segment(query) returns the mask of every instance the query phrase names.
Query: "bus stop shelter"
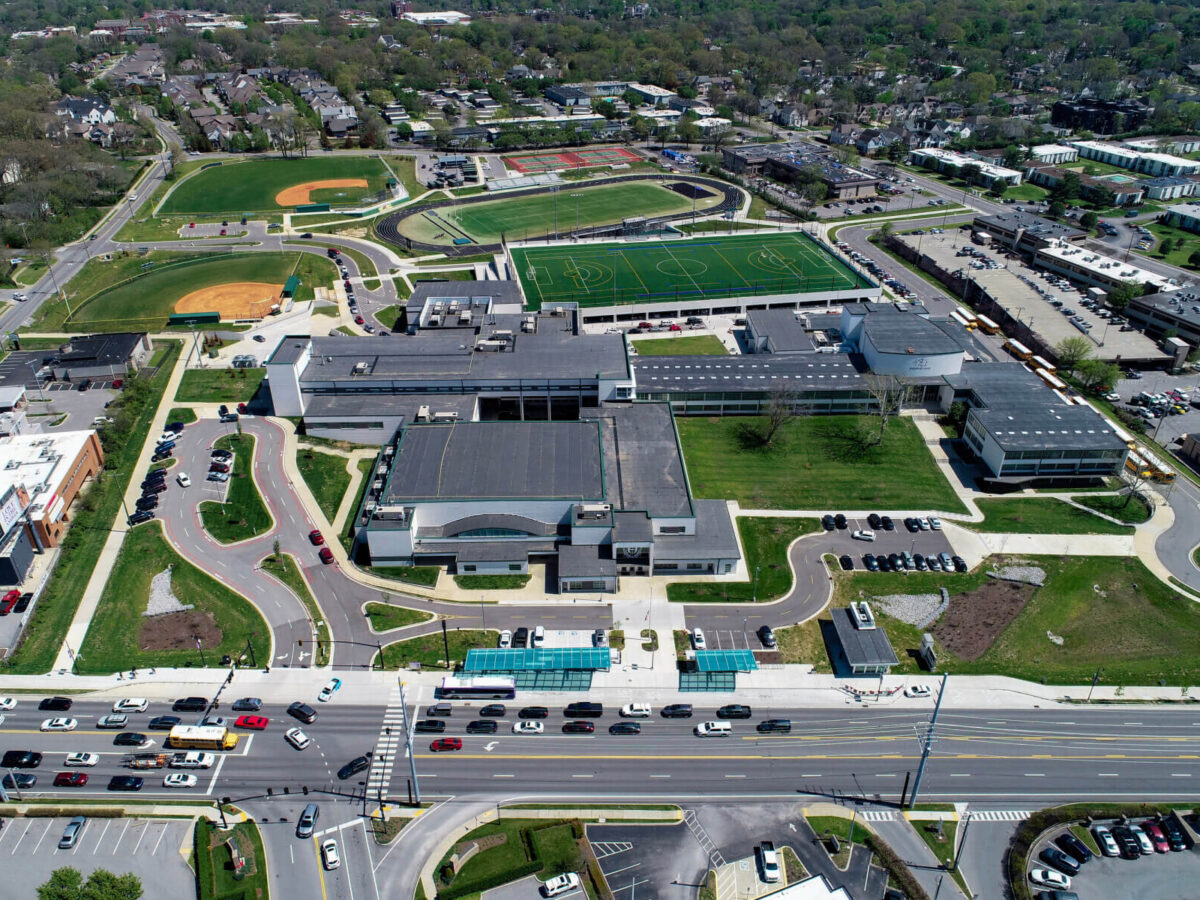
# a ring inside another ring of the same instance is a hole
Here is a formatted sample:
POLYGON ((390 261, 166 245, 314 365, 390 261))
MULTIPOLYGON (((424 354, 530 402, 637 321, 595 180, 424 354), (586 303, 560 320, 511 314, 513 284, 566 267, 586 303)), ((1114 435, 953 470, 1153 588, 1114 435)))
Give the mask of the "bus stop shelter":
POLYGON ((590 688, 593 674, 598 671, 608 672, 611 667, 611 652, 609 648, 554 648, 498 649, 469 649, 463 669, 463 675, 510 675, 515 678, 517 690, 586 690, 590 688))
POLYGON ((751 650, 706 650, 694 652, 693 657, 681 665, 678 688, 682 691, 733 691, 736 687, 736 675, 740 672, 750 672, 758 669, 758 665, 751 650))

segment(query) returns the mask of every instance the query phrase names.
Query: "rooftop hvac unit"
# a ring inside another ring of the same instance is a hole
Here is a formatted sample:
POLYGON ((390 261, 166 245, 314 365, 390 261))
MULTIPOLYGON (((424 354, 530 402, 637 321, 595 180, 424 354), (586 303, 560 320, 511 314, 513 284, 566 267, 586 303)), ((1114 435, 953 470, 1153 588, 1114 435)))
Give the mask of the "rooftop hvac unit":
POLYGON ((557 306, 553 308, 551 315, 559 317, 565 316, 565 312, 564 308, 560 306, 557 306))
POLYGON ((373 482, 372 487, 372 491, 378 492, 383 490, 384 483, 382 479, 378 479, 373 482))
POLYGON ((427 405, 421 405, 418 409, 415 421, 418 422, 428 422, 430 419, 430 407, 427 405))
POLYGON ((358 375, 368 374, 369 369, 369 364, 363 360, 354 365, 353 374, 358 375))
POLYGON ((377 475, 381 476, 386 476, 389 469, 388 465, 381 463, 378 468, 377 475))
POLYGON ((20 463, 16 460, 9 460, 5 465, 5 470, 11 470, 16 469, 20 467, 20 463))
POLYGON ((458 420, 458 413, 455 411, 440 411, 435 413, 433 419, 436 422, 453 422, 458 420))
POLYGON ((606 518, 611 511, 611 504, 604 504, 591 503, 589 504, 581 504, 580 509, 580 517, 587 519, 601 519, 606 518))
POLYGON ((428 324, 433 327, 440 326, 441 322, 441 315, 431 315, 428 321, 428 324))
POLYGON ((459 315, 459 323, 463 325, 469 325, 473 316, 469 310, 463 310, 459 315))
POLYGON ((480 340, 475 347, 476 351, 483 352, 499 352, 505 350, 507 346, 507 342, 500 340, 480 340))
POLYGON ((875 618, 868 604, 864 602, 851 603, 850 608, 856 629, 864 631, 876 629, 876 623, 875 618))
POLYGON ((383 453, 384 458, 390 458, 394 453, 395 448, 394 445, 390 445, 384 448, 383 453))

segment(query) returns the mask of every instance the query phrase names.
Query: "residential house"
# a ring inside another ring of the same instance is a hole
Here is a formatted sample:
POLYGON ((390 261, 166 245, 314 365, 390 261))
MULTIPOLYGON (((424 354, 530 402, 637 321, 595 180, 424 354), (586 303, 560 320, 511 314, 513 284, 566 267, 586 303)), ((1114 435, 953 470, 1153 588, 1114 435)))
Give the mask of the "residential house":
POLYGON ((1120 183, 1077 173, 1051 165, 1043 164, 1035 164, 1027 167, 1025 171, 1025 179, 1031 183, 1047 188, 1054 188, 1067 174, 1078 174, 1081 187, 1081 196, 1086 200, 1104 206, 1131 206, 1141 203, 1145 196, 1145 191, 1140 183, 1120 183))
POLYGON ((155 44, 147 44, 120 60, 109 72, 108 78, 117 88, 122 89, 132 86, 160 86, 166 79, 163 56, 159 47, 155 44))
POLYGON ((904 143, 904 136, 898 132, 888 129, 881 130, 875 129, 867 129, 861 133, 855 142, 855 146, 859 153, 865 156, 876 154, 897 142, 904 143))
POLYGON ((840 124, 833 127, 828 138, 829 143, 833 145, 851 145, 855 144, 862 130, 856 124, 840 124))
POLYGON ((64 116, 74 121, 91 125, 96 124, 112 125, 117 119, 115 112, 102 98, 94 97, 77 98, 68 96, 59 101, 54 108, 57 116, 64 116))

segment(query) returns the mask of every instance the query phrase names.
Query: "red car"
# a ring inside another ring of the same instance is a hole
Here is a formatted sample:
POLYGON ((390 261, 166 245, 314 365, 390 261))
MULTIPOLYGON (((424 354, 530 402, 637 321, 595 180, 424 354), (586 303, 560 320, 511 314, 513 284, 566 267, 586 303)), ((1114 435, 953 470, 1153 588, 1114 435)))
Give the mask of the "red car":
POLYGON ((80 772, 61 772, 55 775, 53 783, 55 787, 84 787, 88 782, 88 774, 80 772))
POLYGON ((331 549, 327 547, 323 547, 319 553, 319 557, 324 564, 331 564, 334 559, 331 549))
POLYGON ((324 538, 320 531, 313 529, 308 536, 310 541, 315 547, 324 544, 324 538))
POLYGON ((9 590, 0 601, 0 615, 9 615, 13 609, 20 597, 20 592, 16 590, 9 590))
POLYGON ((248 414, 248 408, 247 404, 243 403, 239 403, 237 407, 238 413, 244 415, 248 414))
POLYGON ((364 318, 360 315, 355 317, 355 323, 362 326, 365 322, 364 318))
POLYGON ((254 715, 244 715, 237 718, 234 723, 235 727, 251 730, 264 730, 268 725, 269 719, 265 717, 254 715))
POLYGON ((1169 843, 1160 824, 1152 820, 1149 820, 1142 823, 1142 828, 1150 840, 1157 854, 1158 853, 1168 853, 1170 849, 1169 843))
POLYGON ((453 737, 448 738, 441 738, 433 741, 430 746, 430 750, 433 752, 452 751, 461 750, 463 746, 461 738, 453 737))
POLYGON ((671 323, 669 326, 669 331, 674 332, 682 331, 682 327, 676 323, 671 323))

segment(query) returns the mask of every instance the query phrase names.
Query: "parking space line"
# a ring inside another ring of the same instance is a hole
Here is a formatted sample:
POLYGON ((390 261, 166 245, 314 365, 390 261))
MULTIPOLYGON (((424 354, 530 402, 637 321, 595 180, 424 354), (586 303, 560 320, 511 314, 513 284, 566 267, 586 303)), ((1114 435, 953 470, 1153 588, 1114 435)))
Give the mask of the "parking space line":
POLYGON ((114 820, 110 819, 105 821, 104 828, 97 839, 96 846, 92 853, 94 855, 99 852, 104 836, 114 820))
POLYGON ((13 848, 12 855, 15 855, 21 843, 29 831, 33 824, 33 820, 27 820, 25 829, 21 834, 13 848))
POLYGON ((165 837, 170 829, 169 823, 164 823, 163 829, 159 836, 158 840, 155 843, 153 850, 151 851, 152 855, 156 855, 165 837))
POLYGON ((125 820, 125 826, 122 830, 120 835, 118 836, 113 848, 112 855, 115 856, 122 840, 128 830, 130 824, 129 820, 125 820))
POLYGON ((46 827, 38 838, 37 842, 34 847, 32 853, 36 854, 42 842, 51 829, 53 822, 47 820, 46 827))
POLYGON ((138 825, 141 829, 141 833, 138 837, 132 852, 134 856, 136 855, 146 835, 150 829, 151 823, 147 822, 138 825))

